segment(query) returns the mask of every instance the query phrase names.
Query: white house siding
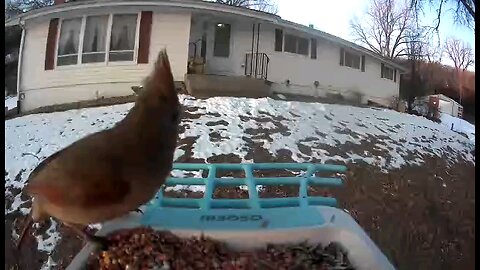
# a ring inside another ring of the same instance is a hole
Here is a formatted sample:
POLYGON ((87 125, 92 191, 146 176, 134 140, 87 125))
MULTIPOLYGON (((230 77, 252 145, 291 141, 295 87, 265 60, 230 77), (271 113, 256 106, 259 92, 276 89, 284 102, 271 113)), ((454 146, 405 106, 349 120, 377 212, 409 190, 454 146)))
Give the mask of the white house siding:
MULTIPOLYGON (((201 38, 204 32, 206 35, 207 46, 206 55, 206 64, 205 73, 210 74, 236 76, 244 76, 244 70, 245 54, 251 51, 252 27, 253 21, 251 20, 239 19, 238 17, 226 16, 221 17, 217 16, 214 18, 199 14, 193 16, 192 29, 191 27, 190 41, 193 42, 201 38), (219 23, 231 24, 230 43, 230 52, 229 57, 218 57, 213 55, 214 50, 215 32, 215 25, 219 23)), ((193 47, 190 47, 190 54, 193 55, 193 47)), ((200 51, 200 47, 196 49, 200 51)), ((198 56, 201 53, 197 52, 198 56)))
MULTIPOLYGON (((398 96, 399 90, 399 72, 397 72, 397 81, 385 79, 380 77, 381 62, 373 57, 365 56, 365 72, 345 66, 340 66, 340 46, 322 38, 317 37, 317 59, 312 59, 308 56, 274 51, 275 29, 275 25, 264 25, 263 29, 261 42, 264 50, 268 53, 270 60, 268 75, 268 80, 275 82, 272 86, 274 91, 279 92, 300 94, 316 96, 322 96, 329 92, 340 92, 348 94, 350 92, 359 92, 373 100, 380 99, 388 99, 394 96, 398 96), (314 80, 319 82, 318 89, 314 85, 314 80), (290 86, 286 86, 285 81, 290 79, 290 86)), ((299 32, 283 29, 284 34, 291 33, 309 39, 313 37, 299 32)))
MULTIPOLYGON (((278 26, 261 22, 259 47, 258 52, 267 54, 270 59, 268 70, 268 80, 275 83, 271 86, 275 92, 317 96, 323 96, 328 92, 349 94, 353 92, 358 92, 364 95, 364 102, 368 99, 387 104, 393 96, 398 96, 399 90, 399 74, 397 70, 397 82, 380 77, 381 62, 373 57, 366 56, 365 72, 340 65, 340 46, 324 39, 317 37, 317 59, 312 59, 308 56, 274 51, 275 30, 278 26), (313 81, 318 81, 320 85, 316 88, 313 81), (290 87, 285 84, 286 79, 290 80, 290 87)), ((212 18, 203 19, 194 15, 195 22, 192 26, 190 41, 194 41, 200 38, 205 30, 207 34, 207 54, 206 73, 224 75, 244 76, 245 54, 251 52, 252 46, 252 20, 212 18), (213 57, 214 27, 216 23, 231 23, 231 35, 230 54, 229 58, 213 57), (207 20, 206 29, 203 22, 207 20)), ((284 33, 292 33, 309 39, 313 36, 298 31, 283 29, 284 33)))
MULTIPOLYGON (((47 37, 49 24, 49 19, 44 18, 40 21, 27 22, 20 86, 21 92, 24 93, 24 98, 21 102, 21 111, 28 111, 40 107, 84 100, 91 100, 103 97, 125 96, 133 94, 130 87, 138 84, 149 74, 159 52, 162 48, 167 48, 175 80, 183 80, 186 71, 187 55, 190 30, 190 13, 181 13, 171 14, 154 11, 152 18, 152 25, 151 40, 148 64, 128 64, 120 65, 110 64, 106 66, 102 64, 94 65, 69 66, 60 67, 53 70, 44 70, 47 37)), ((138 9, 126 8, 121 9, 89 10, 89 13, 100 13, 141 11, 138 9)), ((65 18, 86 14, 78 10, 78 14, 64 14, 65 18)))

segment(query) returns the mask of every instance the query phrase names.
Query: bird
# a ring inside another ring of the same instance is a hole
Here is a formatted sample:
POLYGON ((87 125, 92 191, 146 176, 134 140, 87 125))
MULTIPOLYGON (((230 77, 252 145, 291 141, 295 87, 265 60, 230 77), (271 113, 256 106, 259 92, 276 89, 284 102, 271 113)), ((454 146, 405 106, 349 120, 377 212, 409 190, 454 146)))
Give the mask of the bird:
POLYGON ((32 205, 28 220, 16 244, 19 249, 26 232, 34 222, 42 222, 51 217, 61 222, 83 236, 88 241, 98 243, 104 246, 108 244, 106 238, 93 235, 86 230, 89 224, 101 223, 127 214, 152 199, 168 177, 173 165, 173 158, 177 142, 181 111, 181 106, 175 87, 172 73, 166 49, 160 51, 152 72, 145 80, 133 106, 125 117, 111 128, 91 134, 75 142, 45 159, 30 173, 25 190, 32 199, 32 205))

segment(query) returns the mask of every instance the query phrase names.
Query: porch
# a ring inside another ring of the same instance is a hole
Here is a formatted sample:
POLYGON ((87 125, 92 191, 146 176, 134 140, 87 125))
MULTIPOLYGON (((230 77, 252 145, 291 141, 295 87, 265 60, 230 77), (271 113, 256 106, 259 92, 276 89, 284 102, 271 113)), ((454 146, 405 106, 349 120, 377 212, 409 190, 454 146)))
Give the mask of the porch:
POLYGON ((229 96, 260 97, 269 96, 271 92, 270 83, 267 81, 270 59, 266 52, 262 50, 260 43, 262 28, 262 22, 242 17, 219 15, 199 12, 192 15, 188 51, 187 73, 184 80, 187 92, 195 96, 207 97, 212 96, 229 96))

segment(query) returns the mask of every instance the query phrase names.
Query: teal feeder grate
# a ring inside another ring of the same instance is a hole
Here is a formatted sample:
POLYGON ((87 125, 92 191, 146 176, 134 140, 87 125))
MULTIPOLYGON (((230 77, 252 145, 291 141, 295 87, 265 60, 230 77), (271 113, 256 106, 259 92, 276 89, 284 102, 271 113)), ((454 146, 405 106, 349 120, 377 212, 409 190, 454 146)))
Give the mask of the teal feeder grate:
POLYGON ((241 164, 209 164, 175 163, 172 169, 188 171, 208 170, 208 176, 204 178, 197 178, 189 177, 181 178, 171 177, 167 179, 166 186, 185 185, 205 185, 204 197, 199 199, 189 198, 172 198, 164 196, 164 188, 161 188, 156 197, 147 207, 141 223, 150 226, 161 226, 166 228, 203 229, 256 229, 260 226, 272 228, 283 228, 323 224, 323 219, 315 206, 337 207, 337 202, 335 198, 319 196, 307 196, 308 186, 335 187, 342 186, 342 179, 335 177, 315 177, 316 172, 342 173, 346 172, 346 167, 339 165, 303 163, 263 163, 241 164), (299 185, 298 197, 276 198, 259 198, 256 186, 281 185, 299 185), (214 199, 212 195, 216 187, 242 185, 248 186, 248 199, 214 199), (293 177, 254 177, 253 170, 272 170, 274 169, 300 170, 305 171, 304 175, 293 177), (228 171, 236 171, 243 170, 246 178, 220 178, 215 175, 219 170, 228 171))

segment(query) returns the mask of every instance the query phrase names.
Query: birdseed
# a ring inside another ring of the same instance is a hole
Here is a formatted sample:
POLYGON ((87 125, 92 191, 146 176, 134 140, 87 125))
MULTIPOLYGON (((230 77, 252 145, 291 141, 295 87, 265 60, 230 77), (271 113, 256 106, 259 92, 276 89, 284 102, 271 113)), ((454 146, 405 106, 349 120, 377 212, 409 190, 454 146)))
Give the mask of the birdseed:
POLYGON ((318 245, 310 245, 305 242, 292 245, 267 245, 265 248, 246 252, 230 250, 224 243, 204 237, 181 238, 168 231, 156 231, 151 228, 140 228, 119 230, 106 237, 111 243, 107 250, 96 253, 92 253, 88 260, 87 269, 115 270, 120 269, 136 270, 153 269, 157 270, 178 269, 223 269, 227 270, 268 269, 280 270, 285 269, 300 270, 304 269, 341 270, 339 269, 350 270, 354 269, 348 259, 347 253, 337 243, 331 243, 325 247, 318 245))

